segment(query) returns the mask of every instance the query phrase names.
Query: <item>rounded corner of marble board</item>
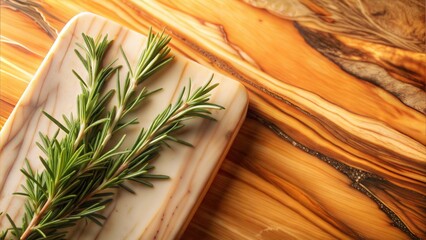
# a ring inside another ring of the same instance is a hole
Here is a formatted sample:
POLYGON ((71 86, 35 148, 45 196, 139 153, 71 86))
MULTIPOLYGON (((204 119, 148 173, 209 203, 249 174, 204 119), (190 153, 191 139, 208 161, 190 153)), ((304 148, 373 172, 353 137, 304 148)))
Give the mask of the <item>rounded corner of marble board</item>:
POLYGON ((81 12, 77 14, 71 18, 68 22, 69 24, 73 24, 75 22, 80 21, 78 20, 83 20, 87 18, 92 18, 99 17, 103 18, 102 17, 93 13, 89 12, 81 12))
POLYGON ((75 28, 76 25, 80 24, 84 24, 88 22, 88 21, 92 21, 93 19, 97 18, 101 19, 105 21, 109 21, 110 20, 106 19, 105 18, 90 12, 81 12, 75 15, 70 19, 68 21, 59 34, 57 39, 60 39, 65 35, 70 32, 72 33, 75 28))

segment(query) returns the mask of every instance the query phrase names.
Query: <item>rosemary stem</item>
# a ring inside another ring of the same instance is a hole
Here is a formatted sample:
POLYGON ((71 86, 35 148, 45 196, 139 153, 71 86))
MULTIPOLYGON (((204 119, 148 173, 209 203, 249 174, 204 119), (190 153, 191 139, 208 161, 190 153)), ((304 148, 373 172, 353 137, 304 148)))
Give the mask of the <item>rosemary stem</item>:
MULTIPOLYGON (((130 162, 139 155, 146 150, 152 140, 161 130, 169 125, 175 118, 178 114, 184 110, 189 106, 186 102, 184 105, 180 107, 166 123, 155 131, 150 134, 145 140, 144 142, 139 149, 132 154, 127 161, 122 164, 112 176, 111 179, 115 178, 117 176, 122 172, 128 167, 128 163, 130 162)), ((101 191, 104 185, 105 184, 101 184, 99 188, 95 191, 101 191)), ((110 180, 109 178, 108 180, 104 181, 104 183, 110 180)))
MULTIPOLYGON (((98 149, 94 152, 93 159, 97 159, 101 153, 105 146, 109 141, 111 138, 113 134, 113 132, 116 126, 121 119, 125 109, 124 109, 131 94, 126 94, 126 95, 123 100, 119 106, 117 110, 117 112, 111 124, 108 129, 106 137, 103 139, 102 143, 98 149)), ((137 80, 133 78, 130 82, 130 84, 128 93, 131 93, 135 91, 137 84, 135 84, 137 80)))
POLYGON ((79 130, 79 132, 73 146, 74 151, 76 149, 77 149, 80 144, 81 140, 82 141, 84 134, 84 133, 86 126, 86 122, 83 122, 80 127, 79 130))
POLYGON ((145 141, 139 149, 131 156, 130 161, 134 159, 135 157, 139 155, 146 150, 147 146, 148 148, 150 144, 149 144, 155 136, 156 136, 165 128, 175 120, 175 116, 176 118, 185 108, 189 106, 186 102, 184 105, 177 110, 173 116, 171 116, 169 120, 165 122, 165 124, 157 129, 157 131, 154 131, 151 135, 147 137, 145 141))
POLYGON ((48 199, 44 204, 42 208, 39 212, 34 215, 31 221, 23 233, 20 238, 20 240, 24 240, 28 238, 28 236, 32 233, 34 226, 36 226, 39 222, 41 217, 44 213, 50 206, 52 200, 50 199, 52 198, 48 198, 48 199))

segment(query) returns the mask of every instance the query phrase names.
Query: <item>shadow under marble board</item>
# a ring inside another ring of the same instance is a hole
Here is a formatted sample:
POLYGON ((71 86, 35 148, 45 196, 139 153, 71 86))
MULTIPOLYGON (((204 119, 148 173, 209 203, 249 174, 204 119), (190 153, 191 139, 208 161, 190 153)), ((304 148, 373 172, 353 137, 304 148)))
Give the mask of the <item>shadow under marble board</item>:
MULTIPOLYGON (((128 127, 126 141, 134 140, 142 127, 146 127, 167 105, 175 101, 183 87, 188 85, 191 78, 193 89, 205 84, 214 73, 213 82, 220 85, 212 92, 211 101, 223 106, 224 110, 214 110, 213 116, 217 121, 193 119, 188 122, 186 130, 181 132, 179 137, 193 144, 194 147, 179 146, 171 143, 171 148, 165 148, 154 162, 155 167, 154 173, 169 175, 170 179, 154 181, 154 187, 150 188, 135 184, 131 186, 136 193, 132 194, 122 190, 117 191, 114 200, 104 212, 107 218, 102 228, 89 221, 80 221, 71 233, 73 239, 172 239, 182 233, 209 186, 245 117, 248 103, 247 93, 243 86, 239 83, 187 59, 171 50, 176 59, 165 69, 154 75, 145 86, 150 90, 163 89, 153 95, 149 99, 135 115, 139 118, 140 124, 128 127)), ((113 41, 105 59, 112 60, 120 56, 119 45, 123 48, 131 65, 135 63, 146 43, 146 38, 140 34, 101 17, 88 13, 83 13, 73 18, 63 29, 0 133, 0 211, 8 213, 18 223, 24 211, 24 197, 12 194, 21 190, 20 185, 26 180, 20 170, 24 164, 24 159, 28 158, 33 168, 41 169, 42 165, 38 158, 42 153, 35 143, 40 140, 38 132, 53 134, 58 129, 49 119, 42 114, 42 109, 54 117, 60 119, 63 114, 67 115, 76 111, 76 96, 81 92, 79 82, 73 74, 72 69, 79 73, 84 73, 84 68, 74 52, 77 43, 82 43, 82 32, 91 36, 108 34, 108 38, 113 41)), ((0 217, 0 230, 11 226, 3 213, 0 217)), ((118 58, 117 64, 127 68, 123 58, 118 58)), ((107 88, 114 87, 115 81, 109 82, 107 88)))

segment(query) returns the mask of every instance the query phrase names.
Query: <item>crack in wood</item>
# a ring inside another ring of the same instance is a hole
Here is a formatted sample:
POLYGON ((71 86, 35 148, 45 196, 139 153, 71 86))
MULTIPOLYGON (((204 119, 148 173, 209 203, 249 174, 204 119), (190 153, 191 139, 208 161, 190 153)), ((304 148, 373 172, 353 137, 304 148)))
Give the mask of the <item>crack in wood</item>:
POLYGON ((394 226, 398 228, 405 233, 412 239, 421 239, 413 233, 399 216, 382 201, 363 184, 363 181, 367 180, 372 180, 384 183, 388 183, 388 181, 375 174, 359 169, 350 166, 336 159, 330 157, 315 150, 311 149, 296 141, 290 136, 280 129, 278 126, 259 115, 249 110, 247 115, 248 117, 256 120, 269 129, 282 139, 290 143, 294 146, 307 153, 318 158, 331 166, 341 173, 347 176, 352 182, 351 186, 365 195, 375 202, 378 206, 392 221, 394 226))

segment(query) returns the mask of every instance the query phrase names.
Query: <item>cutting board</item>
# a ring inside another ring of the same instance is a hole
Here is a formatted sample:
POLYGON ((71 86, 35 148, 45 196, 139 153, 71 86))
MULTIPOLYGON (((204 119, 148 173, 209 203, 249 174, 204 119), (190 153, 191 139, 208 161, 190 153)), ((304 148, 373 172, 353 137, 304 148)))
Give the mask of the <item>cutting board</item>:
MULTIPOLYGON (((145 86, 150 90, 164 88, 153 96, 136 114, 141 124, 128 128, 128 142, 135 138, 140 129, 147 126, 166 106, 174 101, 182 88, 192 80, 192 89, 205 84, 214 73, 213 82, 220 85, 212 92, 211 101, 226 108, 213 112, 216 122, 198 119, 191 120, 187 124, 187 128, 178 136, 194 145, 193 148, 171 144, 171 148, 164 148, 159 158, 155 160, 155 173, 168 175, 171 179, 154 181, 154 187, 150 188, 138 185, 131 185, 137 194, 133 194, 120 190, 116 192, 115 201, 103 212, 108 218, 102 228, 89 221, 80 221, 79 225, 71 232, 71 239, 170 239, 180 236, 208 188, 245 117, 248 101, 246 90, 240 83, 200 65, 172 51, 176 58, 165 70, 153 76, 145 86)), ((25 179, 20 171, 26 157, 34 168, 41 169, 42 166, 37 157, 42 154, 35 143, 39 141, 38 132, 53 134, 58 128, 42 114, 42 109, 58 118, 76 111, 76 97, 80 92, 79 83, 71 71, 73 69, 80 73, 84 73, 83 68, 74 52, 77 43, 82 43, 81 32, 93 36, 108 34, 113 42, 107 56, 107 61, 115 59, 119 56, 119 46, 123 47, 131 64, 135 62, 145 45, 146 37, 109 20, 90 13, 83 13, 73 18, 63 29, 0 133, 0 211, 5 211, 18 222, 23 213, 24 197, 11 195, 20 190, 20 185, 25 179)), ((0 215, 0 229, 10 226, 5 216, 0 215)), ((124 60, 120 57, 117 63, 125 67, 124 60)), ((114 87, 115 83, 111 82, 110 87, 114 87)))

